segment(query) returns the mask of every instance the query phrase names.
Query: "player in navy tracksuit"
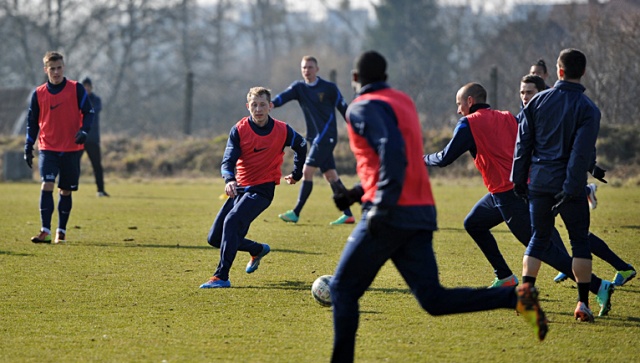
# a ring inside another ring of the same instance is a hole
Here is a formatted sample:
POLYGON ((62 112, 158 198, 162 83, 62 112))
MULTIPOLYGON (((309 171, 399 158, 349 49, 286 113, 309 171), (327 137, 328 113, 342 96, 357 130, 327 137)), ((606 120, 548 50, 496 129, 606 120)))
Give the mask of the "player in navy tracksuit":
POLYGON ((302 167, 307 149, 305 139, 284 122, 270 118, 269 113, 273 106, 270 91, 262 87, 250 88, 247 98, 247 107, 251 115, 244 118, 231 128, 221 167, 222 176, 225 180, 225 192, 229 197, 214 220, 207 238, 209 244, 220 249, 220 261, 212 278, 199 288, 230 288, 229 272, 238 251, 250 252, 251 258, 246 267, 246 273, 252 273, 257 269, 262 258, 271 251, 269 245, 257 243, 246 238, 250 225, 255 218, 270 205, 273 199, 275 188, 280 182, 284 151, 286 145, 295 151, 293 172, 285 177, 289 184, 295 184, 302 176, 302 167))
POLYGON ((435 205, 427 170, 422 161, 423 138, 419 120, 413 101, 405 94, 388 86, 386 82, 386 60, 376 51, 361 54, 356 62, 353 81, 362 87, 347 112, 347 125, 351 148, 356 158, 361 187, 350 190, 340 189, 333 197, 339 210, 357 201, 362 201, 363 216, 349 237, 330 283, 330 289, 333 307, 334 339, 332 362, 353 362, 359 315, 358 301, 370 285, 380 269, 388 260, 392 261, 423 308, 432 315, 453 314, 503 308, 516 308, 535 327, 539 339, 543 339, 547 329, 545 317, 537 302, 537 291, 528 285, 495 289, 445 288, 440 284, 432 243, 433 231, 437 229, 435 205))
MULTIPOLYGON (((621 286, 636 276, 636 272, 632 265, 624 261, 613 251, 609 247, 602 239, 590 232, 589 237, 590 248, 593 254, 608 263, 617 270, 617 271, 612 281, 614 285, 621 286)), ((527 105, 534 95, 548 88, 545 84, 543 77, 531 74, 524 76, 521 80, 520 93, 523 107, 527 105)), ((593 160, 593 167, 590 167, 590 173, 597 179, 605 183, 604 177, 606 172, 597 166, 593 160)), ((553 280, 559 282, 566 280, 569 277, 561 271, 553 280)), ((585 189, 587 195, 596 191, 588 186, 585 189)), ((523 117, 521 111, 516 118, 519 120, 523 117)), ((560 247, 567 251, 563 243, 560 247)), ((590 201, 590 208, 593 203, 590 201)), ((595 193, 593 197, 595 200, 595 193)))
POLYGON ((593 315, 589 307, 589 285, 591 281, 592 259, 589 244, 589 208, 584 188, 595 148, 601 117, 599 109, 584 93, 585 89, 580 82, 586 68, 586 57, 577 49, 564 49, 558 57, 558 80, 553 88, 537 93, 523 110, 523 116, 520 123, 512 170, 512 180, 515 185, 514 192, 529 200, 532 234, 523 262, 523 281, 535 283, 542 255, 549 245, 556 214, 560 214, 567 228, 572 248, 573 261, 572 266, 578 287, 578 304, 573 314, 577 320, 593 322, 593 315))
MULTIPOLYGON (((321 78, 316 75, 319 70, 316 58, 311 56, 304 56, 301 62, 301 71, 304 81, 295 81, 284 91, 276 96, 273 101, 275 107, 279 107, 293 100, 297 100, 303 112, 307 131, 306 138, 310 146, 309 152, 303 170, 303 180, 297 203, 293 210, 289 210, 279 215, 281 219, 287 222, 297 223, 301 212, 313 189, 313 176, 318 168, 333 188, 342 184, 337 173, 333 152, 338 139, 336 113, 336 108, 344 118, 347 105, 336 85, 321 78)), ((339 218, 331 223, 332 225, 351 224, 356 221, 348 207, 339 218)))
MULTIPOLYGON (((491 287, 516 285, 518 282, 499 250, 496 240, 490 230, 504 221, 515 237, 526 247, 531 237, 531 228, 527 204, 513 193, 513 183, 509 180, 513 157, 513 150, 517 133, 517 123, 515 118, 510 112, 493 110, 486 103, 486 90, 479 83, 468 83, 457 92, 456 99, 459 114, 463 115, 456 126, 453 137, 443 151, 423 156, 426 165, 443 167, 450 164, 467 151, 473 156, 475 165, 481 173, 489 193, 479 200, 467 216, 464 222, 465 229, 477 244, 494 269, 496 277, 491 287)), ((541 255, 541 260, 574 279, 571 266, 572 261, 563 244, 558 231, 554 228, 552 232, 551 244, 541 255)), ((613 290, 611 283, 594 275, 591 281, 590 290, 598 296, 602 306, 601 315, 606 314, 610 309, 610 296, 613 290)))
POLYGON ((94 118, 91 130, 88 134, 84 149, 88 156, 92 166, 95 178, 97 189, 97 197, 109 197, 109 194, 105 190, 103 169, 101 159, 100 136, 100 114, 102 107, 101 98, 93 92, 92 82, 90 78, 86 77, 81 81, 86 90, 90 101, 94 109, 94 118))

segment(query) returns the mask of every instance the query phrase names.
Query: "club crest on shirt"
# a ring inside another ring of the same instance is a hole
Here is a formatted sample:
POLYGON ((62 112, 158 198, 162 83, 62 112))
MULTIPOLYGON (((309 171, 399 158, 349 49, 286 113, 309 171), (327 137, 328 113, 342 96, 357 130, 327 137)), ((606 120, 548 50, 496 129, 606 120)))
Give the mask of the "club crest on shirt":
POLYGON ((319 102, 323 102, 324 94, 324 92, 319 92, 321 93, 318 93, 319 102))

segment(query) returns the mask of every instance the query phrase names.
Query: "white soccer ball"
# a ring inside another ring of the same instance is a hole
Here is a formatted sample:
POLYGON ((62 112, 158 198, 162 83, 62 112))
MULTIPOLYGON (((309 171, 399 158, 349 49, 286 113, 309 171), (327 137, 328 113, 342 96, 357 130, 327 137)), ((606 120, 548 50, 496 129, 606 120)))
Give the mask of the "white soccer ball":
POLYGON ((324 275, 317 278, 314 282, 311 288, 311 293, 313 297, 317 302, 323 306, 328 307, 332 305, 330 292, 329 285, 332 275, 324 275))

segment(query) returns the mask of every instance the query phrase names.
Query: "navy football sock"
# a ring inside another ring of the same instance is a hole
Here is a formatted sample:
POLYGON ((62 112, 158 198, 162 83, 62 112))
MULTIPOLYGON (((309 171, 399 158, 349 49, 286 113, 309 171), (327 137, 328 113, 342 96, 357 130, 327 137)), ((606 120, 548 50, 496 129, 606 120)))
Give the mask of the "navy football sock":
POLYGON ((588 308, 589 304, 589 300, 588 298, 589 296, 589 292, 590 282, 584 282, 582 283, 577 283, 578 290, 579 296, 579 301, 585 303, 588 308))
POLYGON ((42 227, 51 230, 51 223, 54 206, 53 193, 52 191, 47 191, 41 190, 40 205, 40 213, 41 217, 42 227))
POLYGON ((529 283, 533 286, 535 286, 536 278, 537 277, 527 276, 523 276, 523 283, 529 283))
POLYGON ((605 242, 597 236, 590 232, 589 238, 589 242, 592 254, 603 260, 608 263, 616 270, 627 270, 629 264, 620 258, 617 254, 613 252, 605 242))
POLYGON ((58 209, 59 219, 58 228, 62 230, 66 230, 66 227, 72 207, 72 201, 71 194, 65 196, 60 194, 58 205, 58 209))
POLYGON ((313 187, 313 183, 314 182, 305 180, 303 182, 299 192, 299 197, 296 205, 293 211, 298 216, 300 216, 301 211, 305 204, 312 191, 313 187))

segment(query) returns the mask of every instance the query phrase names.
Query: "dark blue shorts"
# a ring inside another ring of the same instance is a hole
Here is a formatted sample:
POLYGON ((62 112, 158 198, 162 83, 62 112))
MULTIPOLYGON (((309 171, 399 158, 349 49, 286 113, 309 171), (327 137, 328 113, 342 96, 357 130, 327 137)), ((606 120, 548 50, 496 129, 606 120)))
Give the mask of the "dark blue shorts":
POLYGON ((83 151, 67 152, 61 152, 42 150, 39 153, 39 169, 42 182, 54 182, 59 174, 58 188, 65 190, 77 191, 78 187, 80 174, 80 161, 83 151))
POLYGON ((333 151, 336 145, 333 143, 322 144, 312 143, 312 145, 306 160, 304 164, 315 167, 320 168, 321 172, 323 173, 329 170, 336 169, 333 151))

